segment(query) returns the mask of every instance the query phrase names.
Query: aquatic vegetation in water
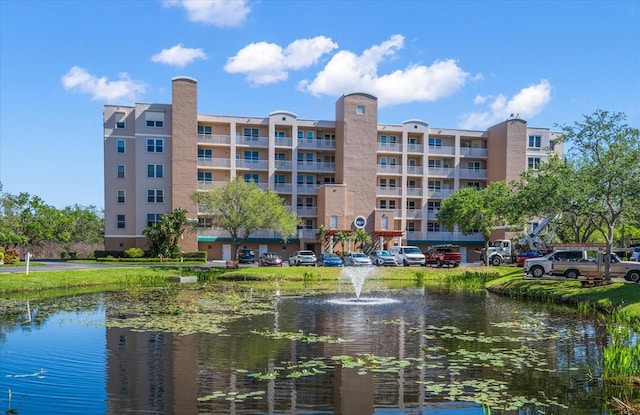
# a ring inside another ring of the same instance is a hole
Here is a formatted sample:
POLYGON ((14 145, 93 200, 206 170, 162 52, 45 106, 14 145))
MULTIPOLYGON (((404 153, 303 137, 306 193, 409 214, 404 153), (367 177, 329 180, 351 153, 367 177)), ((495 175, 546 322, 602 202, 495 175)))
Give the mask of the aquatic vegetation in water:
POLYGON ((302 331, 294 332, 287 332, 264 330, 262 331, 252 331, 251 333, 269 337, 273 339, 285 339, 293 341, 300 341, 306 343, 324 342, 329 343, 343 343, 348 341, 340 338, 336 338, 332 336, 320 336, 316 334, 310 333, 305 335, 302 331))

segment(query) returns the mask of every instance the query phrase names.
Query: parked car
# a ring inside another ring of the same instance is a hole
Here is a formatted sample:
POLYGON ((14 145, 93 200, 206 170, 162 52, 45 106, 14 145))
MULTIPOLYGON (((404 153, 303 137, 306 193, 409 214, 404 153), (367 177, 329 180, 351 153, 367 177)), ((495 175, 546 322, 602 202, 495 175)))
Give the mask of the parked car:
POLYGON ((425 257, 418 247, 414 246, 393 246, 389 248, 389 252, 395 257, 398 264, 403 266, 420 265, 425 266, 425 257))
POLYGON ((253 250, 251 249, 241 249, 239 256, 239 263, 249 263, 251 264, 255 263, 255 255, 253 250))
POLYGON ((317 266, 323 266, 328 267, 332 266, 343 267, 343 261, 337 254, 333 253, 323 253, 318 256, 317 262, 317 266))
POLYGON ((517 258, 517 266, 519 267, 523 267, 525 262, 525 260, 532 258, 538 258, 544 256, 549 252, 545 253, 538 251, 524 251, 519 254, 517 258))
POLYGON ((295 251, 293 255, 289 259, 289 265, 292 266, 301 266, 299 265, 315 266, 317 258, 314 252, 309 250, 303 250, 299 251, 295 251))
POLYGON ((462 260, 462 255, 460 251, 460 247, 457 245, 445 244, 447 245, 439 245, 429 248, 425 253, 425 264, 432 264, 439 268, 446 265, 455 267, 459 266, 462 260))
POLYGON ((281 257, 277 254, 273 252, 266 252, 260 255, 259 264, 261 266, 282 266, 282 261, 281 257))
POLYGON ((539 278, 551 273, 552 265, 553 261, 579 261, 588 259, 589 255, 589 251, 585 249, 573 249, 569 250, 558 250, 541 257, 527 258, 524 262, 523 270, 525 275, 530 275, 536 278, 539 278))
POLYGON ((370 255, 370 258, 373 264, 377 266, 398 266, 397 262, 395 258, 389 251, 385 250, 379 250, 370 255))
POLYGON ((348 253, 345 257, 344 264, 345 262, 345 266, 372 266, 372 261, 366 254, 362 253, 348 253))

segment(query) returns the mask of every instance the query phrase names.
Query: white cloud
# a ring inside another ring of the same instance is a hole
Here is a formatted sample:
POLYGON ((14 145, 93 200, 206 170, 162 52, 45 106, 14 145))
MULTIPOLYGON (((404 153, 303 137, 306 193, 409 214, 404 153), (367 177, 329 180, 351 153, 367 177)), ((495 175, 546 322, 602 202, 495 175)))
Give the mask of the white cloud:
MULTIPOLYGON (((488 105, 487 111, 474 112, 464 115, 463 120, 460 124, 460 128, 467 129, 483 129, 508 118, 513 114, 519 114, 519 118, 528 119, 538 114, 551 100, 551 84, 545 79, 539 83, 522 89, 509 100, 502 94, 495 97, 488 105)), ((474 104, 485 104, 490 97, 485 97, 477 96, 474 100, 474 104)))
POLYGON ((227 72, 244 74, 249 82, 255 85, 274 83, 288 79, 288 70, 298 70, 314 64, 325 54, 338 47, 331 39, 323 36, 319 36, 311 39, 299 39, 291 43, 284 49, 276 44, 264 42, 253 43, 246 46, 234 56, 229 58, 224 68, 227 72))
POLYGON ((360 91, 372 93, 377 96, 381 107, 417 101, 433 101, 453 94, 464 86, 469 74, 463 71, 453 59, 437 61, 430 66, 418 65, 410 65, 405 69, 395 71, 389 74, 378 75, 377 71, 380 63, 386 60, 393 59, 399 50, 403 48, 404 40, 403 35, 393 35, 389 40, 365 50, 360 56, 348 51, 341 51, 335 54, 322 71, 318 73, 315 79, 311 81, 307 80, 300 82, 299 88, 314 95, 340 95, 352 91, 360 91))
POLYGON ((134 103, 138 96, 144 94, 146 87, 145 83, 141 81, 132 80, 127 73, 123 73, 119 74, 119 80, 113 81, 109 81, 104 77, 98 77, 90 74, 83 68, 74 65, 61 79, 64 89, 90 95, 92 100, 116 101, 127 100, 134 103))
POLYGON ((213 25, 219 27, 232 27, 241 25, 245 20, 247 15, 251 12, 251 8, 247 5, 247 1, 243 0, 165 0, 163 3, 165 7, 171 7, 178 6, 182 7, 187 11, 189 20, 195 22, 200 22, 213 25))
POLYGON ((202 49, 190 48, 184 48, 181 43, 168 49, 164 49, 159 53, 155 55, 150 59, 154 62, 161 63, 182 68, 197 59, 206 59, 207 56, 202 49))
POLYGON ((473 103, 477 105, 485 103, 490 97, 491 96, 485 96, 477 95, 474 99, 473 103))

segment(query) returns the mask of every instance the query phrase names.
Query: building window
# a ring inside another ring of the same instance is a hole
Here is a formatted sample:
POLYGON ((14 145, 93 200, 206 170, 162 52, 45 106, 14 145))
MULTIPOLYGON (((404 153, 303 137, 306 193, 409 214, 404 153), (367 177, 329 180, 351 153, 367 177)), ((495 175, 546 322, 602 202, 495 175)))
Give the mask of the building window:
POLYGON ((382 188, 386 188, 387 184, 387 179, 383 178, 379 179, 379 186, 382 188))
POLYGON ((391 144, 395 144, 396 142, 396 136, 392 135, 390 135, 389 138, 389 143, 391 144))
POLYGON ((436 201, 429 201, 427 205, 428 209, 428 211, 433 211, 437 212, 440 211, 441 203, 442 202, 436 201))
POLYGON ((308 142, 309 142, 313 141, 314 137, 314 132, 312 131, 307 131, 306 134, 306 138, 308 142))
POLYGON ((275 160, 280 161, 285 161, 286 159, 286 157, 284 153, 275 153, 275 160))
POLYGON ((117 146, 117 153, 125 153, 126 145, 126 141, 123 139, 118 139, 116 144, 117 146))
POLYGON ((211 135, 212 133, 212 128, 213 127, 209 126, 198 125, 197 130, 198 128, 198 134, 201 135, 211 135))
POLYGON ((396 165, 396 158, 394 157, 390 157, 389 160, 389 165, 394 166, 396 165))
POLYGON ((244 154, 244 160, 248 162, 257 163, 259 159, 259 153, 256 151, 245 151, 244 154))
POLYGON ((117 178, 122 179, 126 178, 125 177, 125 166, 123 165, 117 165, 117 178))
POLYGON ((164 203, 164 193, 162 189, 148 189, 147 192, 147 202, 150 203, 164 203))
POLYGON ((380 163, 378 164, 385 166, 387 165, 387 157, 383 157, 385 156, 381 157, 380 158, 380 163))
POLYGON ((381 135, 380 138, 380 143, 387 143, 387 136, 385 135, 381 135))
POLYGON ((161 214, 147 214, 147 226, 152 226, 157 223, 159 223, 161 220, 161 214))
POLYGON ((481 166, 480 167, 480 162, 468 162, 468 169, 471 170, 479 171, 481 166))
POLYGON ((428 181, 428 189, 433 190, 440 190, 441 188, 441 181, 428 181))
POLYGON ((211 161, 212 157, 212 150, 210 149, 205 149, 199 148, 198 151, 198 158, 203 160, 206 161, 211 161))
POLYGON ((468 182, 467 185, 467 187, 473 187, 480 191, 481 188, 481 183, 479 182, 468 182))
POLYGON ((312 207, 314 206, 313 199, 314 198, 308 197, 306 199, 306 207, 312 207))
POLYGON ((396 179, 389 179, 389 187, 391 188, 395 188, 396 186, 396 179))
POLYGON ((442 160, 438 159, 430 159, 428 162, 428 167, 431 168, 441 168, 442 164, 442 160))
POLYGON ((332 215, 330 218, 330 229, 337 229, 338 227, 338 216, 336 215, 332 215))
POLYGON ((245 173, 243 177, 244 177, 244 181, 247 183, 251 183, 252 182, 256 184, 260 183, 259 182, 259 176, 258 174, 250 173, 245 173))
POLYGON ((365 106, 363 105, 358 105, 357 107, 357 111, 356 111, 358 115, 364 115, 365 113, 365 106))
POLYGON ((198 226, 201 227, 209 227, 209 228, 213 226, 212 218, 198 218, 198 226))
POLYGON ((436 222, 429 222, 427 225, 427 230, 430 232, 440 232, 440 224, 436 222))
POLYGON ((382 215, 381 220, 381 230, 388 230, 388 218, 386 215, 382 215))
POLYGON ((312 175, 307 175, 306 178, 306 184, 309 185, 313 185, 315 183, 314 176, 312 175))
POLYGON ((389 209, 395 209, 396 207, 396 201, 394 200, 389 200, 389 209))
POLYGON ((145 114, 146 126, 149 127, 160 128, 164 127, 164 112, 156 111, 146 111, 145 114))
POLYGON ((436 148, 438 148, 442 146, 442 140, 439 138, 429 138, 428 143, 429 141, 429 147, 436 148))
POLYGON ((259 129, 255 128, 244 128, 243 133, 245 139, 249 139, 256 142, 259 136, 259 129))
POLYGON ((550 140, 549 143, 549 149, 552 151, 556 150, 555 149, 555 140, 550 140))
POLYGON ((527 138, 529 142, 528 147, 533 148, 540 148, 541 146, 541 136, 537 135, 531 135, 527 138))
POLYGON ((164 141, 163 139, 147 139, 147 152, 152 153, 163 153, 164 141))
POLYGON ((126 114, 122 112, 116 112, 114 116, 115 120, 115 128, 118 129, 124 129, 126 125, 125 124, 126 114))
POLYGON ((416 181, 414 180, 408 180, 407 183, 407 187, 412 189, 415 188, 416 188, 416 181))
POLYGON ((314 229, 314 226, 313 219, 309 219, 305 220, 305 226, 304 224, 305 229, 314 229))
POLYGON ((415 201, 411 200, 409 201, 407 201, 407 209, 412 210, 416 208, 416 206, 415 201))
POLYGON ((381 199, 380 201, 379 199, 379 208, 382 209, 386 209, 387 207, 387 201, 385 199, 381 199))
POLYGON ((163 176, 163 165, 159 164, 151 164, 147 165, 147 177, 150 178, 162 178, 163 176))
POLYGON ((206 172, 198 171, 198 181, 200 182, 204 182, 208 183, 212 182, 212 173, 210 172, 206 172))
POLYGON ((125 227, 125 215, 117 215, 117 228, 120 229, 124 229, 125 227))
POLYGON ((119 189, 118 191, 117 189, 117 203, 122 204, 126 203, 125 202, 125 190, 123 190, 119 189))
POLYGON ((283 131, 275 131, 274 136, 276 138, 284 138, 286 137, 286 133, 283 131))
POLYGON ((406 230, 410 232, 414 232, 415 230, 415 222, 407 222, 407 225, 406 230))
POLYGON ((275 175, 274 178, 274 182, 277 184, 284 184, 286 183, 284 175, 275 175))
POLYGON ((534 170, 538 170, 540 166, 541 162, 540 158, 538 157, 529 157, 528 160, 528 169, 534 170))

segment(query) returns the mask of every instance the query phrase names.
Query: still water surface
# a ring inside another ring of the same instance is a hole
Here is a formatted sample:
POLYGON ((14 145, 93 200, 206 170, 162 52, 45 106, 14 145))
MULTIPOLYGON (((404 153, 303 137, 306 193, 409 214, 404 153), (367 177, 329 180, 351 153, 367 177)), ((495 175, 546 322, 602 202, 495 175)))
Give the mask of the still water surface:
POLYGON ((524 303, 486 293, 457 293, 419 288, 363 293, 363 300, 386 298, 384 303, 340 301, 345 295, 302 297, 251 294, 251 307, 262 311, 234 319, 220 318, 230 310, 214 308, 218 292, 177 288, 143 292, 112 292, 33 302, 4 306, 0 336, 0 411, 15 409, 18 414, 431 414, 482 415, 481 401, 496 414, 606 414, 602 386, 597 380, 605 332, 596 319, 580 317, 570 311, 551 306, 524 303))

